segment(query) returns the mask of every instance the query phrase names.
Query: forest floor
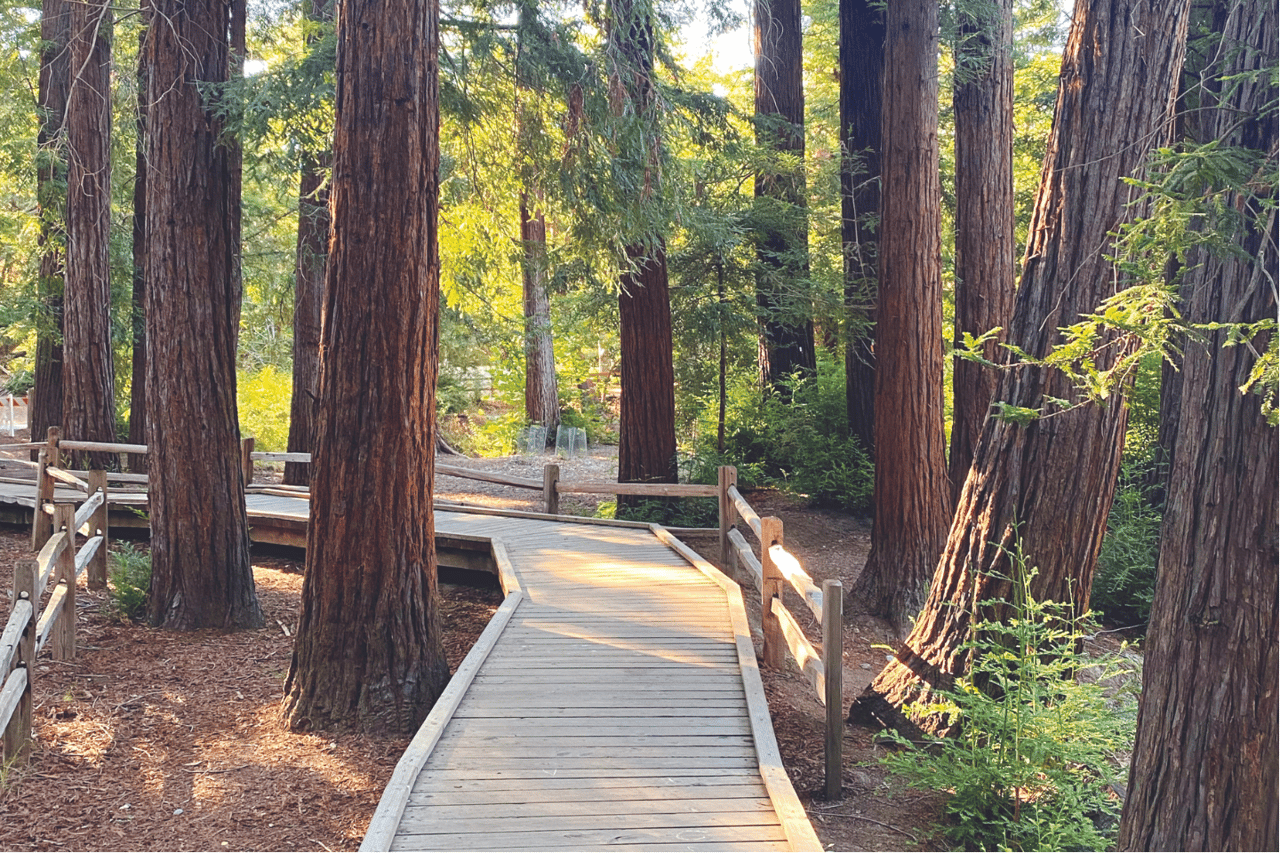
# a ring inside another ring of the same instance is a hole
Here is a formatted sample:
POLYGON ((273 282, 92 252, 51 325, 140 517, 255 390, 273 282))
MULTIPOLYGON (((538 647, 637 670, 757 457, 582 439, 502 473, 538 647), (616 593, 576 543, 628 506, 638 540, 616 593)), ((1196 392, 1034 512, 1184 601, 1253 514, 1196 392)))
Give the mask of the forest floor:
MULTIPOLYGON (((0 770, 0 850, 355 850, 408 737, 290 732, 282 724, 280 706, 298 612, 303 569, 301 552, 255 548, 252 567, 267 626, 254 631, 178 633, 136 625, 110 616, 105 593, 77 592, 78 655, 69 662, 41 658, 35 672, 35 743, 26 757, 0 770)), ((942 794, 909 790, 886 776, 878 760, 883 753, 869 730, 846 725, 843 799, 823 799, 823 709, 805 678, 793 670, 763 673, 782 758, 825 848, 836 850, 936 850, 942 843, 927 827, 939 816, 942 794)), ((788 546, 815 579, 838 578, 848 587, 865 561, 870 542, 870 523, 838 512, 808 508, 801 499, 763 490, 748 497, 760 514, 782 517, 788 546)), ((442 613, 450 665, 456 667, 501 601, 497 590, 442 583, 442 613)), ((892 636, 879 620, 846 612, 844 690, 846 707, 882 666, 892 636)), ((467 480, 440 478, 436 494, 472 504, 539 510, 540 495, 467 480)), ((0 603, 7 614, 14 561, 29 556, 27 532, 0 529, 0 603)), ((605 452, 561 461, 564 480, 609 479, 614 469, 613 455, 605 452)), ((478 460, 451 458, 442 461, 535 478, 550 456, 478 460)), ((716 537, 693 537, 688 543, 718 564, 716 537)), ((591 514, 595 503, 564 499, 561 511, 591 514)), ((759 597, 748 592, 744 597, 758 629, 759 597)))

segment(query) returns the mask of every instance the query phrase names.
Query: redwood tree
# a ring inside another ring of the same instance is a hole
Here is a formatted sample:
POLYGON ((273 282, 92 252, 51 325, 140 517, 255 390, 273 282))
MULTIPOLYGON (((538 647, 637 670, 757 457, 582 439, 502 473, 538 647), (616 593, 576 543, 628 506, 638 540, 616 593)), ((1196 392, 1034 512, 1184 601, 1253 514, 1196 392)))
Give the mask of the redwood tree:
POLYGON ((546 426, 549 440, 553 441, 559 421, 558 389, 554 355, 554 343, 551 326, 550 303, 547 287, 548 280, 546 234, 546 221, 541 211, 530 211, 528 194, 522 192, 519 207, 522 253, 521 266, 524 315, 525 389, 525 413, 528 420, 546 426))
POLYGON ((850 431, 868 451, 874 447, 874 339, 876 288, 877 222, 880 212, 880 145, 885 33, 883 8, 867 0, 841 0, 839 6, 839 41, 842 234, 846 312, 846 406, 850 431))
MULTIPOLYGON (((138 88, 132 226, 132 269, 131 314, 132 350, 130 400, 129 443, 146 444, 146 337, 145 314, 146 288, 146 196, 148 166, 146 156, 147 134, 147 67, 145 62, 146 36, 149 25, 149 1, 143 0, 140 11, 143 19, 143 26, 139 34, 137 81, 138 88)), ((129 458, 130 471, 146 472, 146 454, 131 454, 129 458)))
MULTIPOLYGON (((291 452, 312 452, 316 428, 315 419, 319 388, 319 356, 321 316, 330 225, 328 187, 326 181, 326 167, 331 159, 328 151, 303 150, 301 157, 298 202, 299 219, 296 244, 293 331, 293 363, 289 434, 286 448, 291 452)), ((308 20, 316 22, 333 20, 333 5, 326 0, 309 0, 303 7, 308 20)), ((288 462, 285 466, 283 481, 288 484, 307 485, 310 481, 310 463, 288 462)))
MULTIPOLYGON (((1280 622, 1277 607, 1280 540, 1276 498, 1280 448, 1276 425, 1268 423, 1258 396, 1239 392, 1249 381, 1258 353, 1266 352, 1275 328, 1243 345, 1230 346, 1227 330, 1212 332, 1205 341, 1189 343, 1184 351, 1181 418, 1174 445, 1161 540, 1158 577, 1148 630, 1136 740, 1120 834, 1121 850, 1271 850, 1280 848, 1280 812, 1277 807, 1280 622)), ((1277 145, 1275 68, 1279 35, 1276 4, 1262 0, 1219 0, 1213 7, 1213 31, 1222 36, 1199 94, 1201 128, 1221 146, 1248 152, 1259 166, 1275 161, 1277 145)), ((1187 256, 1187 323, 1253 323, 1276 318, 1277 223, 1274 181, 1225 193, 1223 210, 1244 214, 1236 229, 1211 219, 1207 227, 1233 234, 1235 253, 1196 249, 1187 256)))
POLYGON ((850 594, 903 635, 925 598, 928 580, 945 538, 948 513, 943 414, 942 311, 937 116, 938 4, 929 0, 893 0, 887 5, 882 122, 882 199, 878 263, 875 393, 875 512, 872 547, 865 567, 850 594))
POLYGON ((165 24, 149 28, 145 56, 149 71, 146 296, 148 362, 147 391, 152 575, 148 613, 153 623, 180 629, 257 627, 263 620, 253 585, 238 438, 235 360, 240 298, 235 274, 233 212, 238 204, 227 147, 218 143, 224 127, 201 93, 204 86, 228 80, 231 0, 153 0, 152 19, 165 24))
POLYGON ((42 437, 50 426, 60 426, 62 422, 62 315, 64 276, 64 227, 66 188, 64 123, 70 87, 70 7, 64 0, 43 0, 41 24, 41 50, 37 105, 39 114, 37 169, 37 188, 41 219, 40 238, 41 254, 38 283, 39 311, 33 385, 28 423, 32 437, 42 437))
MULTIPOLYGON (((1013 364, 1003 374, 994 399, 1013 412, 1045 409, 1046 416, 1029 421, 987 418, 925 606, 905 643, 855 704, 850 716, 858 720, 874 719, 908 730, 915 725, 901 711, 902 706, 952 682, 968 665, 962 648, 978 601, 1014 601, 1017 566, 1009 557, 1019 547, 1036 574, 1029 587, 1033 598, 1071 603, 1078 613, 1087 607, 1093 572, 1115 486, 1126 419, 1125 406, 1118 401, 1059 409, 1050 398, 1065 400, 1078 396, 1069 378, 1056 369, 1013 364)), ((1060 92, 1008 339, 1034 358, 1043 358, 1059 340, 1058 330, 1095 308, 1115 291, 1119 276, 1106 257, 1109 239, 1131 212, 1132 188, 1121 178, 1140 174, 1146 153, 1165 136, 1184 42, 1188 2, 1156 3, 1149 0, 1089 0, 1078 4, 1062 67, 1060 92)), ((1008 606, 998 606, 985 616, 1002 621, 1008 606)), ((915 722, 933 728, 940 722, 930 717, 915 722)), ((1110 364, 1104 352, 1100 367, 1110 364)))
POLYGON ((293 729, 348 728, 409 733, 421 723, 448 680, 438 609, 433 510, 435 385, 438 371, 439 285, 437 213, 439 186, 438 4, 433 0, 388 4, 373 0, 349 0, 338 7, 337 86, 332 189, 333 234, 326 274, 318 421, 312 475, 312 505, 299 629, 285 689, 285 716, 293 729))
POLYGON ((64 301, 63 435, 79 441, 115 441, 114 373, 111 340, 111 299, 109 274, 111 90, 110 81, 112 12, 105 2, 71 2, 71 62, 74 70, 67 113, 67 250, 64 301))
MULTIPOLYGON (((955 347, 963 346, 965 332, 976 337, 992 329, 1007 327, 1014 300, 1013 96, 1012 0, 1002 0, 994 4, 976 5, 962 4, 957 7, 959 32, 953 99, 955 122, 955 347)), ((953 423, 950 443, 949 472, 953 506, 958 499, 999 377, 996 372, 974 361, 957 359, 953 375, 953 423)), ((983 357, 992 362, 997 359, 999 338, 984 345, 983 357)))
POLYGON ((812 376, 816 371, 812 306, 805 288, 797 286, 808 277, 808 246, 804 170, 783 158, 794 158, 804 163, 804 111, 801 0, 756 0, 754 8, 756 143, 773 152, 776 162, 757 173, 755 183, 759 234, 759 267, 757 277, 757 301, 760 314, 759 360, 763 387, 771 389, 792 373, 812 376))

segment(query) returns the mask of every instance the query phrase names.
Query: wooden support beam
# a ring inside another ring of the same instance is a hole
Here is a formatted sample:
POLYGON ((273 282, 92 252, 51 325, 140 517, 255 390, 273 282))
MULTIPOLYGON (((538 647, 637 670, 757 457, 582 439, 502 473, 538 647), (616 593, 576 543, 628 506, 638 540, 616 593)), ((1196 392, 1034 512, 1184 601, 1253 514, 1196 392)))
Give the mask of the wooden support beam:
POLYGON ((825 700, 826 722, 825 745, 825 793, 828 800, 838 800, 842 790, 844 720, 843 707, 843 586, 839 580, 824 580, 822 588, 823 604, 822 628, 823 632, 823 659, 825 675, 825 700))
POLYGON ((772 600, 782 598, 785 579, 772 559, 771 550, 773 546, 783 544, 783 525, 778 517, 760 518, 760 535, 762 550, 762 580, 761 584, 762 616, 762 629, 764 637, 763 661, 765 666, 774 669, 781 669, 785 663, 786 642, 781 625, 773 611, 772 600))
POLYGON ((560 473, 559 464, 549 463, 544 468, 543 488, 544 494, 545 512, 550 515, 559 515, 559 495, 558 484, 560 473))
POLYGON ((76 644, 76 585, 75 536, 75 504, 57 504, 54 516, 54 525, 57 530, 66 532, 68 536, 68 546, 62 550, 57 559, 56 574, 58 581, 65 589, 60 618, 56 619, 51 637, 51 655, 56 660, 69 660, 75 658, 76 644))
POLYGON ((735 507, 727 491, 737 485, 737 471, 735 466, 719 466, 717 479, 718 501, 720 558, 722 570, 731 576, 736 576, 735 554, 728 534, 733 528, 735 507))
POLYGON ((88 482, 95 495, 100 494, 102 498, 101 506, 94 511, 90 519, 90 535, 101 536, 102 542, 95 554, 88 564, 87 581, 90 590, 101 590, 106 588, 108 572, 108 550, 106 546, 109 534, 108 489, 106 471, 91 471, 88 482))

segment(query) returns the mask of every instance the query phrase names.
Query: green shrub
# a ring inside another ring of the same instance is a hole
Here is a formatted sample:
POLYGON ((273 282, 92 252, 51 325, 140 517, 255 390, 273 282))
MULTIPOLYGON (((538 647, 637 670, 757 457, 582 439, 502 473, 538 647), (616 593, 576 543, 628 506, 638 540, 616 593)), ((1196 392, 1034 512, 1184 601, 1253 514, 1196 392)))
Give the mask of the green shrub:
POLYGON ((266 365, 255 373, 238 370, 237 383, 237 401, 242 435, 255 437, 255 449, 259 451, 283 451, 287 448, 292 387, 292 378, 290 374, 278 371, 272 365, 266 365))
POLYGON ((977 622, 973 639, 965 648, 974 656, 971 669, 937 705, 913 710, 948 713, 960 734, 916 744, 894 735, 904 750, 885 759, 889 768, 917 788, 952 791, 945 810, 954 820, 944 831, 963 850, 1104 850, 1114 846, 1120 803, 1111 790, 1123 771, 1113 757, 1131 747, 1135 723, 1133 696, 1127 693, 1109 697, 1101 682, 1129 676, 1118 659, 1092 660, 1077 652, 1083 637, 1081 625, 1066 618, 1066 605, 1034 601, 1028 593, 1031 573, 1019 569, 1024 578, 1014 614, 1008 623, 977 622), (1092 672, 1089 680, 1076 678, 1087 667, 1092 672))
POLYGON ((138 548, 129 543, 118 543, 109 555, 109 613, 117 618, 137 621, 145 612, 151 577, 151 566, 149 553, 138 548))
POLYGON ((1145 624, 1149 616, 1156 580, 1160 531, 1162 520, 1160 512, 1151 506, 1142 487, 1134 483, 1122 483, 1116 494, 1107 522, 1107 532, 1102 543, 1092 589, 1091 604, 1113 624, 1134 625, 1145 624))

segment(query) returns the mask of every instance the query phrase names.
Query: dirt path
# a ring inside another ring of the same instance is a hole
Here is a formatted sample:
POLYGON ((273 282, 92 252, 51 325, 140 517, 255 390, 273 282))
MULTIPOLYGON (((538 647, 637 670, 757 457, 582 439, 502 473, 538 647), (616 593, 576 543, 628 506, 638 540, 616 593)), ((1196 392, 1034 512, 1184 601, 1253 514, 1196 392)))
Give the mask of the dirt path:
MULTIPOLYGON (((301 556, 255 552, 254 573, 268 627, 248 632, 180 634, 123 623, 106 616, 103 594, 78 594, 80 655, 68 664, 42 659, 36 671, 36 740, 30 756, 0 773, 0 849, 159 850, 355 850, 407 738, 289 733, 278 714, 301 590, 301 556)), ((893 850, 935 846, 919 828, 937 811, 939 797, 906 791, 885 780, 868 733, 846 728, 845 799, 822 801, 823 709, 799 673, 765 671, 765 682, 784 762, 826 848, 838 850, 893 850)), ((869 525, 846 515, 807 508, 775 492, 752 494, 753 507, 784 520, 788 546, 816 579, 839 577, 847 586, 860 569, 869 545, 869 525)), ((451 665, 457 665, 500 601, 497 591, 444 585, 443 605, 451 665)), ((871 645, 889 640, 882 626, 855 613, 846 617, 845 706, 870 679, 885 657, 871 645)), ((536 510, 540 495, 472 481, 441 478, 440 496, 481 504, 536 510)), ((0 603, 7 614, 14 560, 28 556, 25 533, 0 532, 0 603)), ((545 456, 498 460, 446 460, 450 462, 539 479, 545 456)), ((601 455, 561 462, 564 480, 611 479, 614 459, 601 455)), ((690 541, 705 556, 717 563, 715 538, 690 541)), ((588 513, 594 503, 564 501, 563 510, 588 513)), ((758 623, 758 597, 745 595, 758 623)))

